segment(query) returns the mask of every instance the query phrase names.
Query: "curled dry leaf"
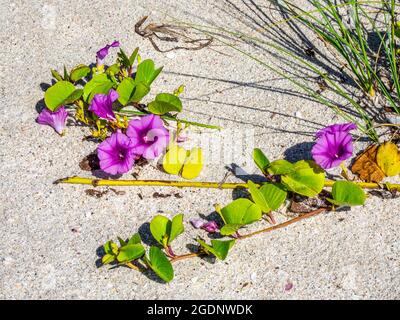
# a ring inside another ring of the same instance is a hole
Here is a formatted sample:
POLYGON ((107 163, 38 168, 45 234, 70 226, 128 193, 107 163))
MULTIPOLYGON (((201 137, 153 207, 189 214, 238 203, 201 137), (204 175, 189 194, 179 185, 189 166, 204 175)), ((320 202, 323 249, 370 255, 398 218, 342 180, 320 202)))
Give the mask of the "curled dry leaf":
POLYGON ((369 182, 378 182, 382 181, 385 177, 384 173, 381 169, 376 162, 376 158, 378 149, 378 145, 370 145, 365 151, 356 158, 351 168, 351 171, 359 176, 361 180, 369 182))

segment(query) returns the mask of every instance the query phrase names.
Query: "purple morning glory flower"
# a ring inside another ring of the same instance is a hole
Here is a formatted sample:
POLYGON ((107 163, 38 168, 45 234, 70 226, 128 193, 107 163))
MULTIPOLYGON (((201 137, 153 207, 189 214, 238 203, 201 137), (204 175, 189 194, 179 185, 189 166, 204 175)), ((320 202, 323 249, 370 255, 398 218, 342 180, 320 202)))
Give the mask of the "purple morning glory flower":
POLYGON ((345 124, 329 126, 317 132, 318 139, 311 151, 313 158, 318 165, 325 169, 329 169, 340 165, 345 160, 351 157, 353 153, 352 137, 349 133, 349 131, 355 129, 355 124, 348 123, 350 124, 345 124))
POLYGON ((219 232, 219 228, 218 224, 214 221, 210 221, 204 224, 203 224, 201 228, 206 231, 210 233, 212 233, 219 232))
POLYGON ((119 95, 114 89, 111 89, 107 95, 105 94, 95 94, 92 100, 88 109, 89 110, 93 112, 100 118, 107 120, 115 121, 115 115, 112 109, 112 103, 118 99, 119 95))
POLYGON ((215 220, 209 221, 204 220, 199 218, 198 218, 196 219, 191 219, 190 222, 193 226, 194 228, 198 229, 200 228, 210 233, 220 232, 219 231, 219 227, 215 220))
POLYGON ((103 65, 104 63, 104 61, 109 52, 109 49, 112 47, 118 47, 120 46, 119 41, 115 41, 110 44, 108 44, 104 47, 99 50, 96 55, 97 59, 97 65, 103 65))
POLYGON ((357 125, 354 123, 346 123, 342 124, 336 124, 325 127, 325 128, 318 131, 317 130, 316 137, 319 138, 325 134, 327 133, 344 132, 349 132, 349 131, 357 129, 357 125))
POLYGON ((166 148, 169 142, 169 132, 164 126, 162 119, 157 115, 150 114, 142 117, 139 119, 131 120, 127 129, 126 135, 130 137, 135 147, 135 153, 142 156, 146 159, 150 160, 155 158, 163 152, 166 148))
POLYGON ((65 106, 61 106, 57 111, 53 112, 46 108, 43 109, 39 115, 36 120, 39 124, 51 126, 57 133, 61 135, 63 132, 68 114, 64 107, 65 106))
POLYGON ((132 167, 137 156, 134 152, 134 145, 130 139, 126 135, 122 133, 118 130, 118 131, 114 133, 108 138, 99 145, 97 150, 97 154, 100 161, 100 168, 107 173, 112 175, 125 173, 129 171, 132 167))

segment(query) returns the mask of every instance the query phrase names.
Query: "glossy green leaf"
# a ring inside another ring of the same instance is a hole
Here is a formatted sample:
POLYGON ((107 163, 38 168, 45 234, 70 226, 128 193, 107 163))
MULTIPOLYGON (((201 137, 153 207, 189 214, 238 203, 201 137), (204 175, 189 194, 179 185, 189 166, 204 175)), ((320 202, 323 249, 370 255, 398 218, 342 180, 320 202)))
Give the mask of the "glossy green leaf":
POLYGON ((96 94, 108 94, 111 88, 112 89, 114 85, 111 81, 109 82, 107 82, 100 84, 94 88, 93 89, 90 94, 88 99, 87 100, 88 103, 90 103, 96 94))
POLYGON ((136 84, 135 89, 132 96, 131 97, 129 102, 138 102, 142 100, 150 91, 150 87, 145 83, 141 82, 137 83, 136 84))
POLYGON ((262 192, 258 189, 257 185, 250 180, 248 180, 247 183, 250 194, 252 199, 260 208, 263 212, 267 212, 271 211, 271 209, 268 204, 265 198, 264 197, 262 192))
POLYGON ((69 95, 63 103, 64 104, 70 104, 81 98, 82 94, 83 94, 83 90, 81 89, 77 89, 69 95))
POLYGON ((270 162, 261 149, 257 148, 256 147, 253 151, 253 159, 258 168, 262 171, 263 174, 265 174, 270 163, 270 162))
POLYGON ((120 247, 122 247, 128 244, 127 243, 127 242, 120 237, 117 237, 118 240, 120 244, 120 247))
POLYGON ((51 69, 51 73, 54 78, 58 81, 62 81, 63 79, 61 75, 60 76, 59 72, 53 69, 51 69))
POLYGON ((75 86, 71 83, 67 81, 59 81, 49 88, 47 90, 45 93, 44 97, 45 103, 48 109, 52 111, 56 111, 60 106, 64 104, 65 100, 75 91, 75 86))
POLYGON ((325 174, 323 170, 313 161, 309 160, 303 160, 296 162, 293 166, 294 171, 288 174, 282 175, 282 182, 290 191, 309 197, 315 196, 321 192, 324 185, 325 179, 325 174))
POLYGON ((150 268, 163 280, 166 282, 170 282, 173 278, 174 277, 174 273, 173 268, 171 263, 164 253, 162 252, 160 248, 153 246, 150 248, 149 255, 149 259, 148 263, 150 268))
POLYGON ((117 255, 119 251, 119 249, 117 245, 114 242, 110 240, 111 241, 107 241, 106 243, 103 247, 106 254, 117 255))
POLYGON ((117 55, 118 55, 119 59, 121 63, 124 67, 129 68, 131 67, 131 64, 129 59, 121 47, 120 50, 117 55))
POLYGON ((156 96, 155 100, 150 103, 149 102, 148 108, 151 113, 155 114, 162 115, 169 112, 181 112, 182 110, 182 103, 180 99, 176 96, 172 94, 166 93, 161 93, 156 96))
POLYGON ((116 63, 112 65, 107 68, 106 73, 110 75, 114 75, 119 73, 120 71, 120 67, 118 63, 116 63))
POLYGON ((110 263, 114 261, 115 261, 116 257, 114 255, 110 254, 106 254, 102 257, 101 261, 102 259, 102 264, 105 265, 110 263))
POLYGON ((289 162, 286 160, 280 159, 282 160, 276 160, 270 163, 270 164, 267 170, 270 174, 277 175, 288 174, 293 172, 294 171, 293 164, 289 162))
POLYGON ((271 210, 276 210, 283 204, 286 199, 287 195, 287 191, 285 190, 284 186, 278 183, 266 183, 262 185, 262 186, 259 190, 262 194, 268 206, 271 210))
POLYGON ((139 233, 136 233, 129 239, 128 244, 137 244, 141 243, 141 238, 139 233))
POLYGON ((336 181, 332 187, 332 195, 333 199, 327 199, 331 202, 336 205, 340 206, 344 205, 349 206, 353 206, 362 205, 365 203, 366 197, 365 193, 361 187, 354 183, 349 181, 336 181))
POLYGON ((171 227, 169 236, 168 240, 168 244, 170 244, 176 237, 184 232, 183 219, 184 214, 179 214, 175 216, 174 216, 171 223, 171 227))
POLYGON ((171 222, 167 217, 160 215, 158 215, 154 217, 150 223, 150 230, 155 240, 165 247, 167 244, 171 229, 171 222))
POLYGON ((92 79, 88 82, 86 84, 84 87, 83 95, 83 99, 86 101, 87 101, 92 91, 97 87, 101 85, 112 84, 112 83, 108 78, 107 74, 103 73, 102 74, 96 75, 94 75, 92 79))
POLYGON ((119 249, 119 253, 116 259, 120 262, 124 262, 131 261, 137 259, 141 257, 145 254, 145 250, 142 244, 129 244, 125 246, 124 246, 119 249))
POLYGON ((248 224, 257 221, 261 218, 262 214, 261 210, 258 206, 248 199, 240 198, 235 200, 223 208, 221 209, 220 213, 221 217, 226 224, 248 224))
POLYGON ((231 249, 235 242, 235 240, 211 240, 211 246, 207 244, 202 240, 201 239, 197 239, 197 241, 206 252, 212 254, 216 257, 221 260, 225 260, 227 256, 230 249, 231 249))
POLYGON ((132 53, 130 57, 129 56, 129 61, 131 66, 133 65, 138 53, 139 48, 137 47, 132 53))
POLYGON ((135 90, 136 85, 134 80, 131 78, 124 78, 120 84, 118 86, 116 91, 118 92, 119 96, 118 100, 123 106, 127 105, 130 101, 132 97, 135 90))
POLYGON ((63 78, 65 81, 69 81, 70 80, 68 72, 65 65, 64 66, 64 74, 63 78))
POLYGON ((243 224, 225 224, 220 230, 220 234, 224 236, 232 235, 233 234, 240 229, 240 228, 244 226, 243 224))
POLYGON ((155 69, 155 66, 153 60, 149 59, 145 59, 147 60, 144 60, 140 63, 139 64, 137 68, 135 80, 137 83, 142 82, 146 83, 149 87, 151 84, 159 74, 162 70, 162 67, 158 69, 155 69))
POLYGON ((89 67, 83 64, 80 64, 71 70, 70 77, 70 79, 74 82, 75 82, 87 76, 90 72, 91 71, 89 67))

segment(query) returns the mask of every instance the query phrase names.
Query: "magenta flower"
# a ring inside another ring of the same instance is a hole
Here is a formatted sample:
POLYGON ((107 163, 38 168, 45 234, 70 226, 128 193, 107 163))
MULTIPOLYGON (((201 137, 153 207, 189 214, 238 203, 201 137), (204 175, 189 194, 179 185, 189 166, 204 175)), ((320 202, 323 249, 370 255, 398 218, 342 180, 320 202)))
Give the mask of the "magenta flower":
POLYGON ((196 219, 191 219, 190 222, 193 226, 194 228, 198 229, 200 228, 210 233, 220 232, 219 231, 219 227, 215 220, 209 221, 204 220, 199 218, 198 218, 196 219))
POLYGON ((139 119, 131 120, 127 129, 127 136, 130 137, 135 147, 135 153, 142 156, 146 159, 154 159, 163 152, 166 148, 169 142, 169 132, 164 126, 162 119, 157 115, 150 114, 142 117, 139 119))
POLYGON ((316 137, 319 138, 325 134, 327 133, 344 132, 349 132, 349 131, 357 129, 357 125, 354 123, 346 123, 342 124, 336 124, 325 127, 325 128, 318 131, 317 130, 316 137))
POLYGON ((119 41, 115 41, 110 44, 108 44, 104 47, 99 50, 96 55, 97 59, 97 66, 104 65, 104 61, 109 52, 109 49, 112 47, 118 47, 120 46, 119 41))
POLYGON ((46 108, 43 109, 39 115, 36 120, 39 124, 51 126, 57 133, 61 135, 62 134, 65 127, 66 121, 68 114, 64 107, 65 106, 61 106, 57 111, 53 112, 46 108))
POLYGON ((209 221, 201 226, 202 229, 210 233, 212 233, 219 232, 219 228, 218 224, 214 221, 209 221))
POLYGON ((329 126, 317 132, 316 135, 318 139, 311 151, 313 158, 318 165, 325 169, 329 169, 340 165, 345 160, 351 157, 353 153, 352 137, 349 132, 351 130, 356 129, 356 125, 351 123, 347 124, 340 124, 329 126))
POLYGON ((126 135, 122 133, 118 130, 118 131, 114 133, 108 138, 99 145, 97 150, 97 154, 100 161, 100 168, 107 173, 112 175, 125 173, 129 171, 132 167, 137 156, 134 152, 134 145, 130 139, 126 135))
POLYGON ((105 94, 95 94, 92 100, 88 109, 89 110, 93 112, 100 118, 107 120, 115 121, 115 115, 112 109, 112 103, 118 99, 119 95, 114 89, 111 89, 107 95, 105 94))

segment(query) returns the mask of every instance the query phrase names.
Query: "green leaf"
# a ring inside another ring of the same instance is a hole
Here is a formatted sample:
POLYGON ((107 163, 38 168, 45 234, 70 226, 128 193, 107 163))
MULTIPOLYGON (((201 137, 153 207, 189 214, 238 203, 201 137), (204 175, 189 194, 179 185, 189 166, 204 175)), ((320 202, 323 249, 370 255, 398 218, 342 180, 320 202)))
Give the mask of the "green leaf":
POLYGON ((108 94, 111 88, 113 88, 113 84, 114 85, 111 81, 109 82, 107 82, 100 84, 93 89, 90 94, 88 99, 87 100, 88 103, 90 103, 96 94, 108 94))
POLYGON ((281 177, 283 184, 291 191, 308 197, 312 197, 320 193, 324 185, 325 178, 325 174, 323 170, 313 161, 309 160, 303 160, 296 162, 293 166, 294 171, 281 177))
POLYGON ((116 259, 120 262, 124 262, 131 261, 137 259, 141 257, 145 254, 145 250, 142 244, 129 244, 125 246, 124 246, 119 249, 119 253, 116 259))
POLYGON ((225 224, 220 230, 220 234, 224 236, 232 235, 233 234, 237 231, 242 227, 243 227, 243 224, 225 224))
POLYGON ((132 53, 130 57, 129 58, 130 65, 132 66, 135 60, 138 53, 139 48, 137 47, 132 53))
POLYGON ((65 81, 69 81, 70 80, 69 75, 65 66, 64 64, 64 79, 65 81))
POLYGON ((116 63, 112 65, 107 68, 106 73, 110 75, 114 75, 119 73, 120 71, 120 67, 118 63, 116 63))
POLYGON ((130 102, 128 101, 130 101, 136 86, 135 81, 131 78, 124 78, 120 84, 118 86, 116 91, 118 92, 119 96, 118 101, 124 106, 130 102))
POLYGON ((184 214, 179 214, 175 216, 174 216, 172 220, 170 232, 168 240, 168 244, 169 244, 178 236, 184 232, 183 219, 184 214))
POLYGON ((119 57, 122 64, 123 65, 127 68, 130 68, 132 64, 131 64, 129 59, 125 53, 121 48, 117 55, 119 56, 117 57, 119 57))
POLYGON ((51 69, 51 73, 54 78, 58 81, 62 81, 63 80, 62 76, 58 73, 59 72, 53 69, 51 69))
POLYGON ((270 163, 270 162, 261 149, 257 148, 256 147, 253 151, 253 159, 255 163, 262 172, 263 174, 267 173, 267 169, 270 163))
POLYGON ((136 233, 129 239, 128 244, 137 244, 141 243, 141 238, 139 233, 136 233))
POLYGON ((197 239, 197 241, 206 252, 206 253, 210 253, 214 255, 216 257, 221 260, 225 260, 227 256, 230 249, 231 249, 235 242, 235 240, 211 240, 211 246, 207 244, 202 240, 201 239, 197 239))
POLYGON ((182 103, 180 99, 176 96, 172 94, 166 93, 161 93, 156 96, 155 100, 150 103, 149 102, 148 108, 151 113, 155 114, 162 115, 169 112, 181 112, 182 110, 182 103))
POLYGON ((400 37, 400 21, 396 21, 398 22, 395 22, 394 27, 394 31, 395 37, 396 35, 399 39, 400 37))
POLYGON ((56 111, 65 101, 75 90, 75 86, 71 83, 67 81, 59 81, 49 88, 47 90, 44 97, 45 103, 48 109, 52 111, 56 111))
POLYGON ((173 268, 171 263, 164 253, 161 250, 161 249, 155 246, 150 247, 149 255, 149 259, 148 263, 150 268, 163 280, 166 282, 170 282, 173 278, 174 277, 174 273, 173 268))
POLYGON ((294 171, 293 164, 287 161, 282 159, 283 160, 276 160, 270 163, 268 170, 269 173, 275 175, 279 175, 292 173, 294 171))
POLYGON ((258 188, 256 184, 249 180, 248 179, 247 184, 249 188, 249 191, 253 200, 260 208, 263 212, 270 212, 271 210, 266 200, 261 192, 258 188))
POLYGON ((137 68, 135 80, 137 83, 142 82, 146 83, 149 87, 151 84, 159 74, 162 70, 162 67, 158 69, 155 69, 154 62, 150 59, 146 59, 139 64, 137 68))
POLYGON ((167 217, 160 215, 158 215, 154 217, 150 223, 150 230, 155 240, 165 247, 167 246, 170 233, 171 229, 171 222, 167 217))
POLYGON ((102 258, 102 264, 105 265, 110 263, 114 261, 115 260, 115 256, 111 254, 105 254, 102 258))
POLYGON ((119 237, 117 237, 121 247, 127 245, 126 241, 119 237))
POLYGON ((221 209, 220 213, 221 217, 226 224, 249 224, 258 220, 261 219, 262 214, 261 210, 258 206, 248 199, 240 198, 235 200, 223 208, 221 209))
POLYGON ((354 183, 349 181, 336 181, 332 187, 332 195, 333 199, 326 199, 336 205, 340 206, 344 205, 348 206, 352 206, 363 205, 366 199, 366 195, 361 187, 354 183))
POLYGON ((140 83, 136 83, 136 86, 132 96, 131 97, 129 102, 137 102, 141 101, 150 91, 150 87, 147 84, 143 82, 138 82, 140 83))
POLYGON ((117 255, 119 251, 118 247, 114 242, 110 240, 111 241, 107 241, 105 245, 103 247, 106 254, 117 255))
POLYGON ((112 83, 108 78, 107 74, 103 73, 102 74, 96 75, 94 75, 92 79, 88 82, 86 84, 84 87, 83 98, 86 102, 89 97, 91 93, 96 87, 100 85, 104 85, 107 83, 112 83))
POLYGON ((70 79, 74 82, 75 82, 87 76, 90 72, 91 71, 89 67, 83 64, 80 64, 71 70, 70 77, 70 79))
POLYGON ((83 90, 81 89, 76 89, 75 91, 71 93, 69 97, 64 100, 63 104, 70 104, 81 98, 82 94, 83 94, 83 90))
POLYGON ((271 210, 277 210, 283 203, 286 199, 287 195, 287 191, 285 190, 283 185, 278 183, 265 183, 259 190, 262 194, 268 206, 271 210))

